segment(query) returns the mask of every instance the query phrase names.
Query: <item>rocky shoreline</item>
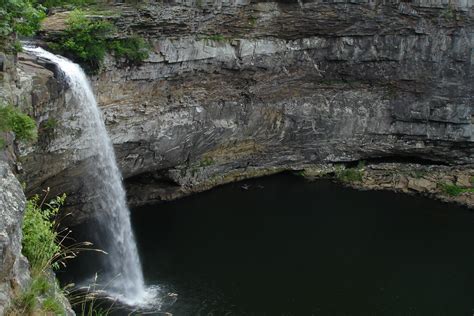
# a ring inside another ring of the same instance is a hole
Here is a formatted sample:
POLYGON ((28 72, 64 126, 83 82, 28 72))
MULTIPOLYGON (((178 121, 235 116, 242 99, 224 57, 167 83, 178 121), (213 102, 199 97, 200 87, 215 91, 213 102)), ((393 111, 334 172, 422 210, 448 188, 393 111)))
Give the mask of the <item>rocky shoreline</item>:
MULTIPOLYGON (((415 194, 425 196, 445 202, 457 203, 474 210, 474 169, 472 165, 461 166, 424 165, 409 163, 380 163, 378 164, 369 164, 360 168, 355 167, 354 169, 360 171, 360 178, 353 180, 341 179, 336 176, 335 180, 351 187, 364 190, 388 190, 410 194, 415 194)), ((303 170, 303 176, 311 180, 337 173, 335 168, 327 167, 322 170, 319 168, 311 168, 303 170)))
POLYGON ((368 163, 367 165, 351 167, 341 164, 290 165, 275 168, 264 168, 252 167, 225 173, 214 174, 209 166, 203 166, 193 169, 192 174, 175 170, 172 177, 166 177, 150 174, 144 177, 133 178, 126 181, 129 204, 133 207, 175 200, 188 195, 204 191, 223 184, 285 172, 291 172, 313 182, 319 179, 330 179, 344 185, 363 190, 389 190, 402 193, 420 195, 446 202, 455 203, 474 209, 474 169, 473 165, 459 166, 427 165, 412 163, 368 163), (355 176, 349 177, 343 175, 348 171, 352 171, 355 176))

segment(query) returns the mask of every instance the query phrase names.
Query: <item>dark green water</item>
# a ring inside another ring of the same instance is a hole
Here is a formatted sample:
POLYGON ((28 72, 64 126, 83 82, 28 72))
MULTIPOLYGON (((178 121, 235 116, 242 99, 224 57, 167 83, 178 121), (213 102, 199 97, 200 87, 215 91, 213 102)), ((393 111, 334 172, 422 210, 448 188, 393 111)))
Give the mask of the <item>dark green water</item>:
POLYGON ((474 315, 474 214, 467 209, 422 198, 388 192, 358 191, 336 185, 328 181, 308 182, 292 175, 278 175, 224 186, 173 202, 133 210, 132 219, 147 283, 160 285, 165 291, 178 293, 178 301, 168 310, 176 315, 425 315, 474 315), (243 183, 249 184, 249 190, 241 189, 243 183))

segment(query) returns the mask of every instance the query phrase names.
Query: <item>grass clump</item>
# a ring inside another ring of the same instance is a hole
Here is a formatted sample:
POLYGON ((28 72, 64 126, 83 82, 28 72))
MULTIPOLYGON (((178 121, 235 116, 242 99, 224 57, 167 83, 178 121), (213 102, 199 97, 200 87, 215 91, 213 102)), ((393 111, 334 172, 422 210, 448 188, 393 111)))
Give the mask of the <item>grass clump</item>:
POLYGON ((214 35, 210 35, 205 38, 207 40, 209 40, 217 42, 223 42, 229 39, 224 36, 225 35, 219 34, 212 34, 214 35))
POLYGON ((0 133, 4 135, 0 139, 0 149, 5 145, 5 141, 4 134, 10 132, 14 132, 17 139, 21 141, 26 142, 36 140, 37 136, 36 124, 34 120, 28 115, 23 113, 17 108, 10 105, 6 106, 0 106, 0 133))
POLYGON ((66 196, 64 195, 52 199, 49 203, 39 202, 39 196, 36 195, 27 201, 26 210, 22 230, 23 228, 23 253, 29 260, 33 274, 39 273, 47 267, 51 266, 54 270, 60 266, 55 260, 59 256, 61 249, 58 238, 58 234, 55 229, 56 225, 55 218, 58 213, 60 208, 64 203, 66 196), (45 207, 42 209, 43 204, 45 207))
POLYGON ((442 183, 441 186, 442 191, 446 194, 450 196, 455 197, 461 195, 462 193, 469 192, 474 192, 474 188, 469 188, 461 187, 457 185, 453 184, 450 184, 442 183))

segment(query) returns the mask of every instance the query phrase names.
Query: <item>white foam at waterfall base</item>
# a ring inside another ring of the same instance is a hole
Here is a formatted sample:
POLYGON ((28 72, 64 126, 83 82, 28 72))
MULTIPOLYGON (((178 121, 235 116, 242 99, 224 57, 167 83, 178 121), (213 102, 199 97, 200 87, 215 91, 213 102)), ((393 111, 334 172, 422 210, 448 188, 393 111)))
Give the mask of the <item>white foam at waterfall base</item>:
POLYGON ((83 119, 83 137, 87 137, 90 145, 90 161, 84 179, 90 189, 89 193, 93 193, 95 197, 92 201, 100 228, 103 250, 109 254, 105 256, 106 273, 102 277, 102 282, 108 285, 104 288, 109 294, 129 305, 144 305, 151 303, 156 306, 156 288, 145 288, 144 279, 130 220, 130 212, 127 205, 125 191, 122 184, 121 174, 117 166, 114 151, 92 89, 84 72, 80 66, 63 57, 55 55, 41 48, 25 46, 24 50, 39 57, 46 59, 56 64, 63 73, 71 91, 72 99, 67 102, 74 102, 83 119))

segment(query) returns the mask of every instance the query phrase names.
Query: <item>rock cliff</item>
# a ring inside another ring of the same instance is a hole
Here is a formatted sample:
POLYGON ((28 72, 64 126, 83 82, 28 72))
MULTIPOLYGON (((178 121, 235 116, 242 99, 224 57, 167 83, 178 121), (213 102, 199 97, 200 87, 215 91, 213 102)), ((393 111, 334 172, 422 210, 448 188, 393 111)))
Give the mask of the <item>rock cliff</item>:
MULTIPOLYGON (((152 51, 148 59, 138 67, 109 58, 99 75, 91 78, 102 109, 133 204, 167 199, 236 179, 324 163, 342 163, 364 160, 381 159, 387 162, 400 160, 433 165, 462 165, 468 169, 474 162, 474 127, 473 92, 474 34, 472 1, 319 1, 195 1, 153 2, 135 6, 123 4, 110 5, 107 9, 117 13, 110 16, 122 34, 138 33, 151 43, 152 51)), ((59 124, 34 147, 22 153, 25 178, 31 192, 47 185, 59 192, 68 191, 72 204, 82 205, 88 201, 81 193, 81 187, 88 184, 78 180, 82 169, 90 158, 74 105, 68 104, 68 93, 41 108, 39 118, 53 118, 59 124)), ((43 37, 48 38, 61 31, 61 23, 48 23, 55 26, 44 30, 43 37)), ((80 207, 85 212, 74 215, 78 219, 89 214, 87 207, 80 207)))
POLYGON ((25 205, 25 198, 22 187, 16 178, 10 170, 10 166, 5 162, 0 159, 0 213, 1 217, 0 226, 0 315, 4 315, 5 307, 9 305, 10 300, 24 288, 29 280, 29 264, 21 253, 21 228, 25 205))

